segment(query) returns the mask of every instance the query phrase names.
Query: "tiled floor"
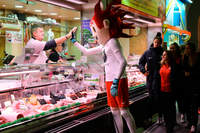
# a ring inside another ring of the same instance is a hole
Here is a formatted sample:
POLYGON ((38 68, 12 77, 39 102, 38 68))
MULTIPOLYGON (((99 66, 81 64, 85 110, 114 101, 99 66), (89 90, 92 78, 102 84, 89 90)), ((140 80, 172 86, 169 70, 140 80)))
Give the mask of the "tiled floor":
MULTIPOLYGON (((156 124, 154 124, 146 130, 142 133, 166 133, 166 129, 164 123, 160 124, 154 123, 156 124)), ((187 123, 180 123, 179 120, 179 115, 177 115, 177 119, 178 125, 174 127, 174 132, 172 133, 189 133, 190 131, 190 129, 186 128, 187 123)), ((200 127, 199 129, 200 123, 200 117, 199 115, 199 120, 197 129, 197 133, 200 133, 200 127)))

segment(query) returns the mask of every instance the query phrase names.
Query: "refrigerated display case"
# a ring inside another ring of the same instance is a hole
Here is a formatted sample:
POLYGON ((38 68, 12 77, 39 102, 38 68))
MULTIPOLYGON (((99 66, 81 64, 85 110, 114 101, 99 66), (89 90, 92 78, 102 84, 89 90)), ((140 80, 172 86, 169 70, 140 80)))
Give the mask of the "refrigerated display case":
MULTIPOLYGON (((82 127, 88 127, 88 124, 94 124, 94 119, 98 124, 101 117, 103 121, 107 120, 105 127, 109 125, 114 126, 108 122, 112 119, 109 107, 107 105, 106 91, 104 85, 104 70, 101 65, 94 63, 80 63, 74 62, 70 64, 56 64, 34 65, 20 65, 1 68, 0 75, 0 108, 1 112, 0 119, 0 132, 26 132, 30 133, 35 132, 76 132, 81 126, 83 130, 90 130, 82 127)), ((145 85, 139 81, 142 84, 134 84, 137 86, 131 86, 129 91, 130 103, 132 104, 137 101, 147 97, 145 85)), ((96 130, 93 132, 101 131, 104 129, 101 125, 98 130, 96 125, 96 130)), ((139 71, 131 71, 131 75, 139 71)), ((128 76, 130 71, 129 72, 130 65, 127 69, 128 76)))
MULTIPOLYGON (((92 104, 87 104, 96 101, 105 95, 104 78, 104 72, 100 65, 96 64, 80 64, 74 63, 72 64, 58 64, 36 65, 25 65, 1 68, 0 75, 0 98, 1 120, 0 131, 7 131, 15 129, 16 130, 18 126, 31 122, 40 120, 42 118, 46 118, 41 121, 45 121, 48 119, 53 119, 48 117, 53 115, 58 117, 64 115, 70 114, 68 116, 77 114, 96 107, 92 104)), ((37 127, 37 123, 36 125, 33 127, 37 127)))

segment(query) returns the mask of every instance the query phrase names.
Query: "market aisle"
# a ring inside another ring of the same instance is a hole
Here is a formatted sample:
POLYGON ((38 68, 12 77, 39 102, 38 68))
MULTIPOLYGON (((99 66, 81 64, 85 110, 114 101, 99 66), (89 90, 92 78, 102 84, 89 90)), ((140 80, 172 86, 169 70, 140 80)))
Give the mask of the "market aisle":
MULTIPOLYGON (((153 124, 153 125, 143 132, 144 133, 166 133, 166 129, 164 123, 160 124, 160 125, 156 123, 153 124)), ((174 127, 174 132, 172 133, 189 133, 190 131, 190 129, 188 128, 186 128, 187 123, 186 122, 184 123, 180 123, 179 117, 180 119, 179 115, 177 115, 178 117, 177 116, 178 125, 174 127)), ((197 133, 200 133, 200 114, 199 116, 198 126, 197 129, 197 133)))

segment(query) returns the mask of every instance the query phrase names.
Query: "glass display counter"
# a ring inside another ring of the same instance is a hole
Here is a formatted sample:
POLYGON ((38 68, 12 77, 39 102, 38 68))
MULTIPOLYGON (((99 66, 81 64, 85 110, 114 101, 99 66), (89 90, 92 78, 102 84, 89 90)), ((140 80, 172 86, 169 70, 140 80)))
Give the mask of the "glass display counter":
MULTIPOLYGON (((56 126, 62 125, 70 122, 77 118, 88 115, 95 111, 106 110, 107 114, 110 111, 107 105, 107 101, 106 92, 104 85, 104 69, 101 65, 93 63, 78 63, 74 62, 70 64, 56 64, 34 65, 21 65, 9 67, 0 68, 0 109, 1 113, 0 118, 0 131, 11 132, 44 132, 56 126)), ((143 82, 138 81, 138 84, 133 84, 129 87, 131 88, 129 94, 131 99, 146 92, 143 82)), ((127 70, 127 76, 136 75, 135 72, 140 73, 136 70, 129 67, 127 70)), ((131 84, 132 77, 129 83, 131 84)), ((135 83, 137 79, 134 78, 135 83)))
POLYGON ((35 120, 43 116, 48 116, 56 112, 63 111, 72 112, 70 111, 73 107, 73 111, 78 112, 81 106, 92 102, 101 97, 100 95, 105 94, 104 79, 104 73, 103 69, 100 65, 96 64, 80 64, 75 63, 71 64, 58 64, 36 65, 26 65, 7 67, 1 68, 0 77, 0 107, 1 111, 0 126, 0 131, 18 125, 23 122, 35 120), (74 108, 79 107, 76 109, 74 108))

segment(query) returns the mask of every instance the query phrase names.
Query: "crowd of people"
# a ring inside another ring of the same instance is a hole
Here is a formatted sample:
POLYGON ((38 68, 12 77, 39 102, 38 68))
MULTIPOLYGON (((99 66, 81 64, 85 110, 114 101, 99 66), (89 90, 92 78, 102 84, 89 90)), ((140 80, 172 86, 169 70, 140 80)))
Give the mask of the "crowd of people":
MULTIPOLYGON (((165 123, 167 133, 172 133, 174 128, 178 123, 176 118, 178 113, 180 114, 180 123, 187 122, 187 128, 190 128, 190 132, 195 132, 197 128, 198 118, 198 102, 200 93, 200 89, 198 89, 198 83, 200 80, 200 56, 195 47, 195 43, 189 42, 184 45, 184 49, 180 49, 179 45, 175 42, 170 45, 169 50, 163 49, 161 45, 162 41, 161 35, 159 32, 154 39, 152 44, 150 48, 146 51, 144 53, 141 57, 139 61, 139 65, 140 71, 146 75, 147 77, 146 85, 149 92, 149 109, 151 109, 148 116, 150 116, 154 113, 153 110, 158 113, 158 123, 161 123, 163 118, 165 123), (178 106, 178 112, 176 109, 176 102, 178 106)), ((151 121, 151 118, 148 120, 151 121)))

